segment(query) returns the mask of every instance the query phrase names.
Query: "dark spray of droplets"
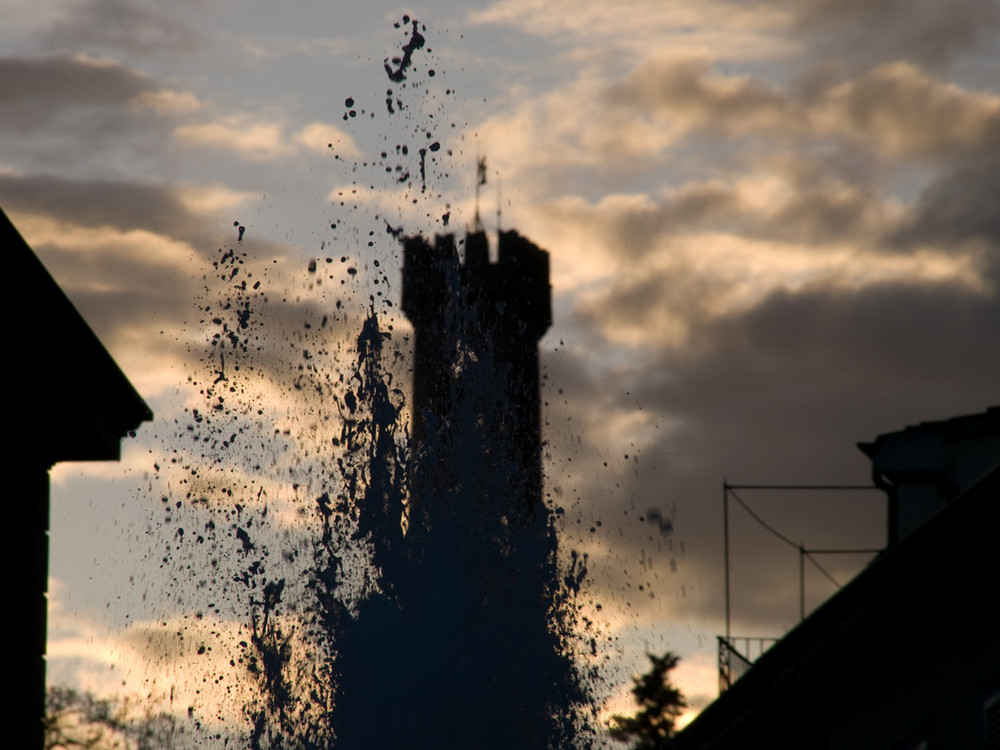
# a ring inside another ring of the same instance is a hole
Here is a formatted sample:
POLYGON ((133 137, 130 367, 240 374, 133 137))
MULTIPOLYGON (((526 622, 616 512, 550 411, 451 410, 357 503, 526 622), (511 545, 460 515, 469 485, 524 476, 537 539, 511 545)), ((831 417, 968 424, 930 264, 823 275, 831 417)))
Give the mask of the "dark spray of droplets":
MULTIPOLYGON (((399 351, 374 305, 392 306, 379 290, 356 338, 355 364, 338 378, 319 372, 310 353, 292 385, 298 394, 313 388, 340 427, 323 462, 325 475, 310 507, 311 535, 302 566, 298 552, 285 554, 285 567, 268 558, 268 547, 250 538, 267 530, 266 507, 250 531, 236 526, 242 572, 233 578, 250 599, 249 637, 241 643, 242 659, 258 689, 245 709, 252 749, 343 749, 475 747, 490 750, 585 747, 591 739, 581 722, 592 710, 573 663, 575 597, 585 572, 584 561, 573 555, 571 569, 560 576, 552 515, 541 499, 540 441, 525 441, 522 422, 538 423, 537 340, 548 324, 547 255, 544 285, 535 288, 518 278, 507 278, 489 261, 485 234, 469 235, 464 265, 450 247, 432 247, 416 236, 405 240, 407 265, 416 274, 420 258, 431 252, 433 283, 418 274, 403 291, 403 308, 417 332, 433 339, 421 372, 438 383, 411 401, 412 435, 406 427, 406 387, 394 378, 399 351), (527 336, 528 363, 510 353, 516 340, 527 336), (521 377, 525 367, 536 369, 530 388, 521 377), (544 307, 542 328, 526 330, 544 307), (476 273, 492 281, 474 283, 476 273)), ((403 18, 412 31, 401 56, 385 66, 391 82, 402 85, 415 70, 414 53, 427 48, 418 22, 403 18)), ((438 141, 420 156, 421 194, 425 194, 425 161, 439 153, 438 141)), ((217 387, 228 376, 220 348, 217 387)), ((386 232, 395 242, 405 231, 385 222, 386 232)), ((357 269, 344 258, 347 279, 357 280, 357 269)), ((319 280, 319 262, 312 260, 308 272, 319 280)), ((326 315, 310 335, 319 337, 327 322, 326 315)), ((396 158, 409 154, 404 144, 396 147, 396 158)), ((406 110, 400 99, 390 116, 406 110)))
MULTIPOLYGON (((266 583, 254 609, 252 642, 247 658, 260 680, 261 700, 253 712, 253 747, 309 748, 474 747, 501 750, 573 746, 584 696, 570 657, 572 598, 583 572, 576 569, 562 582, 556 572, 556 542, 549 514, 540 501, 520 518, 504 510, 505 500, 523 501, 516 475, 498 487, 483 486, 504 476, 490 463, 508 461, 517 448, 493 433, 508 408, 493 390, 496 362, 485 356, 461 378, 449 409, 423 417, 438 420, 413 458, 416 464, 443 451, 437 440, 455 440, 446 450, 468 454, 460 464, 442 468, 438 477, 425 476, 419 506, 407 487, 406 439, 400 424, 401 395, 380 362, 388 335, 380 330, 376 315, 369 316, 357 341, 358 363, 344 390, 338 490, 316 499, 318 533, 310 579, 310 663, 295 663, 291 640, 272 617, 281 602, 284 580, 266 583), (345 572, 344 554, 359 546, 366 551, 372 568, 359 596, 345 572)), ((464 305, 455 305, 445 330, 467 330, 472 312, 464 305)), ((461 335, 451 340, 464 347, 461 335)))

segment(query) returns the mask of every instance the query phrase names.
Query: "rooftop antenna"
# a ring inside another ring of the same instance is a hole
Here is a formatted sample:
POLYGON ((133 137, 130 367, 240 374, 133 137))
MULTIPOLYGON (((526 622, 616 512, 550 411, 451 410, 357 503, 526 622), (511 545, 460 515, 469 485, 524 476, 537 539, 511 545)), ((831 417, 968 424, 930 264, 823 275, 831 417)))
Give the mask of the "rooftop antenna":
POLYGON ((480 186, 485 185, 487 181, 486 173, 486 157, 479 157, 477 152, 477 176, 475 190, 475 209, 474 230, 478 232, 483 231, 483 227, 480 212, 480 186))

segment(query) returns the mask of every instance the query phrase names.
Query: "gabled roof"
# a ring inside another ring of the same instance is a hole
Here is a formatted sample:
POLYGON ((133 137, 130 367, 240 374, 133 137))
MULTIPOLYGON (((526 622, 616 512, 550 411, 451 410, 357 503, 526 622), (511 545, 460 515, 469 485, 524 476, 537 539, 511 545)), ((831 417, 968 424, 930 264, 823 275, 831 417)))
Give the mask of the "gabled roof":
POLYGON ((1000 469, 994 470, 904 540, 878 557, 869 567, 761 656, 745 675, 673 739, 672 748, 812 747, 866 685, 880 684, 893 675, 903 674, 916 658, 961 635, 968 623, 1000 617, 1000 598, 993 587, 1000 560, 1000 469), (986 575, 980 595, 970 596, 962 582, 986 575))
POLYGON ((0 209, 0 250, 5 258, 8 284, 4 305, 7 328, 14 338, 8 345, 6 394, 10 433, 15 437, 14 453, 18 460, 48 467, 58 461, 119 460, 121 439, 144 421, 152 419, 152 412, 5 214, 0 209))

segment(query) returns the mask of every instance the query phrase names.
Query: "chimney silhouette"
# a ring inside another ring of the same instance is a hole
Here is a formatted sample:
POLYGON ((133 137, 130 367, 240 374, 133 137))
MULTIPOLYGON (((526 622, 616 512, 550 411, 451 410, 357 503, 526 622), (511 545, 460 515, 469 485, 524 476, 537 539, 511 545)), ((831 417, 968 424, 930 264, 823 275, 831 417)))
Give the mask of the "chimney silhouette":
POLYGON ((420 235, 405 239, 401 306, 415 329, 410 472, 410 527, 432 529, 443 513, 465 512, 474 526, 476 516, 499 514, 508 531, 531 526, 541 507, 541 442, 538 341, 551 324, 551 295, 548 253, 513 231, 499 232, 498 262, 490 263, 487 235, 479 230, 466 235, 463 263, 459 257, 453 234, 436 236, 433 246, 420 235))

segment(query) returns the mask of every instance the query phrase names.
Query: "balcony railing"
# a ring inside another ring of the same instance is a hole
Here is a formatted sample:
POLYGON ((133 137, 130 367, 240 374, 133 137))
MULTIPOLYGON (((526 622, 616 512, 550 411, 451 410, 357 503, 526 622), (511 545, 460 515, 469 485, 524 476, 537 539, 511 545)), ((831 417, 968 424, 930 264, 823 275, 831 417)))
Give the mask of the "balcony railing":
POLYGON ((751 637, 730 637, 718 636, 719 693, 722 694, 750 669, 754 661, 768 648, 776 642, 777 638, 751 637))

